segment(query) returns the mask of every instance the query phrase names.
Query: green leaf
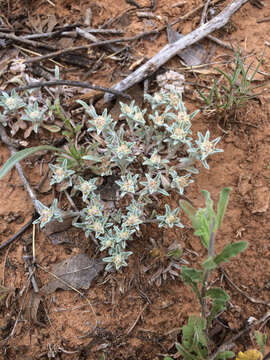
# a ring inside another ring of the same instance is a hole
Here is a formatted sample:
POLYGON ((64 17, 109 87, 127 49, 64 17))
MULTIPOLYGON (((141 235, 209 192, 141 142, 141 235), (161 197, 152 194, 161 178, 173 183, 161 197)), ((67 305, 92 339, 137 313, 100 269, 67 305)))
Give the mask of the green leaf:
POLYGON ((58 148, 48 145, 43 145, 41 146, 33 147, 22 150, 17 152, 9 158, 0 170, 0 179, 4 177, 11 168, 18 162, 39 151, 50 150, 50 151, 66 153, 63 149, 58 148))
POLYGON ((74 131, 76 135, 81 129, 82 127, 82 124, 78 124, 75 128, 74 131))
POLYGON ((207 105, 210 105, 209 100, 204 94, 205 93, 203 93, 198 89, 196 89, 201 98, 202 98, 207 105))
POLYGON ((209 325, 211 324, 216 315, 225 309, 225 305, 227 301, 228 301, 230 297, 229 296, 223 289, 219 288, 211 288, 206 292, 206 296, 209 296, 212 300, 212 305, 210 313, 207 319, 209 325))
POLYGON ((230 258, 238 255, 238 254, 246 249, 248 245, 248 243, 244 241, 240 241, 232 244, 227 244, 221 253, 217 255, 214 259, 214 262, 218 265, 223 262, 227 262, 230 258))
POLYGON ((182 344, 186 350, 187 349, 190 352, 194 351, 198 352, 199 347, 202 350, 203 347, 207 348, 208 343, 207 338, 205 333, 206 325, 206 320, 203 318, 194 315, 190 315, 188 320, 188 324, 184 326, 183 325, 182 334, 182 344))
POLYGON ((203 195, 205 199, 205 201, 206 207, 209 212, 213 211, 213 202, 211 198, 210 193, 206 190, 202 190, 201 192, 203 195))
POLYGON ((184 360, 193 360, 198 359, 197 356, 195 358, 194 352, 190 353, 188 349, 186 349, 180 344, 175 344, 178 352, 181 354, 184 360))
POLYGON ((188 202, 184 200, 180 200, 179 203, 180 207, 181 207, 192 222, 193 222, 193 220, 196 214, 196 209, 188 202))
POLYGON ((224 214, 225 214, 228 203, 229 197, 229 193, 231 190, 231 189, 227 187, 222 190, 220 195, 218 204, 217 215, 215 226, 215 232, 217 231, 221 224, 223 220, 224 214))
POLYGON ((235 353, 231 351, 223 351, 219 353, 215 358, 215 360, 224 360, 231 359, 235 357, 235 353))
POLYGON ((42 124, 42 127, 53 133, 59 132, 61 129, 60 127, 56 125, 42 124))
POLYGON ((264 355, 265 351, 265 347, 267 340, 267 335, 264 333, 259 332, 261 331, 255 331, 254 333, 256 340, 257 343, 259 347, 262 354, 264 355))
POLYGON ((222 70, 218 68, 213 67, 215 68, 214 69, 221 73, 228 81, 230 84, 231 86, 232 84, 232 79, 229 74, 228 74, 222 70))
POLYGON ((249 82, 251 82, 258 71, 258 70, 262 63, 265 52, 265 50, 264 50, 259 61, 259 62, 256 67, 253 73, 250 78, 249 82))
POLYGON ((62 130, 62 135, 66 137, 67 138, 71 138, 73 135, 73 133, 69 131, 65 130, 63 132, 62 130))
POLYGON ((195 230, 194 234, 201 237, 202 243, 205 248, 208 249, 210 236, 210 228, 211 218, 209 218, 207 209, 205 208, 203 209, 199 209, 196 214, 196 215, 193 220, 193 226, 195 230))
POLYGON ((77 150, 74 145, 75 144, 70 143, 69 148, 71 154, 74 159, 79 160, 80 156, 77 150))
POLYGON ((211 288, 207 290, 206 295, 207 296, 209 296, 212 300, 213 301, 217 301, 224 304, 228 301, 230 297, 229 296, 226 292, 226 291, 221 288, 211 288))
POLYGON ((217 264, 215 262, 213 257, 211 256, 209 256, 202 264, 203 268, 206 270, 210 271, 216 268, 217 266, 217 264))
POLYGON ((181 273, 182 278, 185 283, 188 284, 200 282, 204 281, 203 280, 203 272, 204 271, 191 268, 185 267, 187 266, 182 266, 181 273))
POLYGON ((86 155, 81 158, 85 160, 90 160, 96 162, 102 162, 102 158, 95 156, 90 155, 86 155))

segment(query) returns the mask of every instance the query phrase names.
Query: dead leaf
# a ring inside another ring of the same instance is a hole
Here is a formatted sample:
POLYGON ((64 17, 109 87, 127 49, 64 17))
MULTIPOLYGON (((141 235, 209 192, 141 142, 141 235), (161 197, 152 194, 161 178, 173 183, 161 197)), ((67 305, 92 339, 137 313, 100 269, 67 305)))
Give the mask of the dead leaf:
MULTIPOLYGON (((187 66, 197 66, 203 63, 206 58, 207 54, 207 52, 203 45, 202 45, 198 43, 190 46, 185 49, 180 51, 177 55, 184 61, 187 66)), ((167 31, 168 43, 170 44, 175 42, 182 38, 184 36, 175 31, 169 26, 167 26, 167 31)))
POLYGON ((73 214, 65 213, 63 217, 63 221, 62 222, 58 222, 57 220, 50 222, 44 227, 43 231, 48 238, 52 241, 53 245, 57 245, 63 243, 71 243, 70 238, 67 231, 72 225, 72 223, 74 218, 73 214))
POLYGON ((58 20, 57 20, 55 15, 53 14, 51 15, 49 15, 48 18, 47 27, 46 31, 48 32, 52 32, 57 24, 58 24, 58 20))
POLYGON ((30 295, 30 297, 28 305, 28 311, 27 313, 29 320, 33 321, 35 324, 40 326, 45 327, 46 325, 42 323, 38 320, 38 312, 40 304, 42 299, 41 295, 36 293, 33 290, 30 295))
POLYGON ((19 120, 15 121, 12 125, 10 122, 9 126, 11 127, 11 135, 14 136, 20 129, 25 130, 27 127, 27 123, 22 120, 19 120))
POLYGON ((54 278, 40 290, 46 294, 50 294, 59 288, 65 290, 71 290, 71 287, 78 289, 88 289, 92 282, 104 268, 104 263, 99 259, 92 259, 88 258, 85 254, 78 254, 57 264, 53 265, 52 273, 58 277, 59 279, 54 278), (68 287, 67 283, 70 285, 68 287))
POLYGON ((220 75, 220 72, 216 71, 218 70, 210 69, 212 70, 208 69, 192 69, 187 71, 192 72, 204 75, 220 75))
POLYGON ((263 187, 259 187, 254 190, 254 207, 252 211, 252 213, 263 213, 267 211, 269 206, 270 192, 269 188, 265 186, 261 186, 263 187))
MULTIPOLYGON (((0 77, 6 71, 10 62, 16 58, 17 58, 18 54, 18 50, 16 49, 8 49, 8 51, 5 47, 5 52, 3 51, 0 52, 1 59, 0 64, 0 77)), ((4 90, 4 87, 2 86, 1 90, 4 90)))
POLYGON ((42 30, 43 26, 41 18, 38 16, 34 16, 30 17, 30 15, 27 21, 26 19, 26 23, 31 29, 31 27, 34 28, 35 32, 40 33, 42 33, 42 30))
POLYGON ((29 126, 27 129, 26 129, 24 133, 24 137, 25 139, 29 137, 34 129, 34 125, 29 126))

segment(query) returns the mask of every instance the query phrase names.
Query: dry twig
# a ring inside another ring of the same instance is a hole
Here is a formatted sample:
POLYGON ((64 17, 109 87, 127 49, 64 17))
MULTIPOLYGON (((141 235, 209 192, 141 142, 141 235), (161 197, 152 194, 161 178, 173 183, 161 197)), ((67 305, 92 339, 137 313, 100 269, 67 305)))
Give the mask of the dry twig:
POLYGON ((266 319, 269 319, 270 317, 270 311, 267 312, 267 313, 263 315, 260 319, 254 322, 247 326, 237 334, 220 346, 209 358, 209 360, 214 360, 219 352, 226 350, 229 348, 231 348, 231 345, 244 334, 248 331, 250 331, 251 327, 255 325, 258 325, 266 321, 266 319))
MULTIPOLYGON (((177 41, 171 44, 166 45, 162 50, 155 55, 148 61, 134 72, 114 86, 113 89, 123 91, 153 74, 164 64, 182 50, 204 38, 212 32, 224 26, 228 22, 231 17, 241 6, 245 4, 249 0, 237 0, 239 1, 234 1, 230 4, 219 14, 211 20, 177 41)), ((111 95, 105 95, 104 99, 106 103, 107 102, 112 100, 113 96, 111 95)))
POLYGON ((98 46, 102 46, 115 43, 120 43, 132 41, 141 39, 142 38, 151 35, 157 34, 160 32, 157 30, 151 30, 153 31, 146 32, 130 37, 124 38, 120 38, 109 40, 105 40, 82 46, 68 48, 53 52, 49 54, 41 56, 26 59, 23 63, 30 63, 39 62, 43 60, 59 56, 68 53, 73 52, 79 50, 85 50, 94 47, 98 46))
POLYGON ((257 304, 262 304, 268 306, 266 307, 270 307, 270 302, 267 302, 262 300, 256 299, 248 295, 237 286, 230 278, 224 269, 220 266, 219 268, 222 273, 226 279, 230 284, 232 286, 240 293, 245 297, 251 302, 257 304))
POLYGON ((127 333, 127 335, 129 335, 135 327, 138 322, 139 321, 142 314, 149 305, 149 303, 146 303, 143 307, 139 314, 138 315, 135 321, 131 327, 129 329, 127 333))
POLYGON ((200 22, 200 26, 204 24, 205 22, 208 8, 211 1, 212 0, 207 0, 205 3, 204 7, 203 8, 202 14, 200 22))
MULTIPOLYGON (((89 88, 95 90, 106 92, 108 92, 115 95, 120 96, 124 98, 130 99, 132 98, 128 95, 116 90, 111 89, 96 85, 93 85, 87 82, 70 81, 66 80, 54 80, 52 81, 38 82, 30 83, 30 84, 12 89, 13 90, 18 91, 22 91, 24 90, 42 87, 57 86, 64 85, 78 87, 85 88, 89 88)), ((8 94, 12 91, 7 91, 8 94)), ((1 131, 1 127, 0 125, 0 129, 1 131)))
POLYGON ((17 239, 18 238, 31 226, 33 221, 36 219, 37 215, 36 213, 34 214, 33 214, 31 219, 24 225, 23 226, 19 231, 7 240, 0 245, 0 250, 7 246, 17 239))
POLYGON ((12 40, 18 43, 29 45, 35 48, 43 48, 51 51, 55 51, 58 49, 54 46, 50 46, 52 45, 45 44, 35 41, 30 40, 25 38, 19 37, 13 34, 0 33, 0 38, 2 38, 12 40))

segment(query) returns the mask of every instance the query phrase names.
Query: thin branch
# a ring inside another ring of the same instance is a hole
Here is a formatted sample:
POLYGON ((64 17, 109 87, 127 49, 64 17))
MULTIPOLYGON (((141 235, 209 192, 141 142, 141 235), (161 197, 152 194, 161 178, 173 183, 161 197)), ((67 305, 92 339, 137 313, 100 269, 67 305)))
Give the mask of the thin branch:
MULTIPOLYGON (((89 40, 94 43, 97 43, 101 41, 97 38, 97 37, 85 30, 78 28, 76 28, 76 34, 80 36, 85 38, 85 39, 89 40)), ((110 43, 104 45, 108 50, 114 52, 119 50, 120 49, 110 43)))
POLYGON ((270 17, 266 17, 266 18, 259 19, 255 22, 257 23, 261 23, 270 21, 270 17))
POLYGON ((207 0, 205 3, 204 7, 203 8, 202 14, 200 22, 200 26, 202 26, 205 22, 206 17, 208 8, 211 1, 212 0, 207 0))
MULTIPOLYGON (((24 144, 24 141, 22 141, 18 139, 14 139, 8 136, 6 133, 4 126, 1 123, 0 126, 0 138, 2 142, 3 143, 9 146, 11 146, 15 148, 18 148, 24 144)), ((7 120, 8 122, 8 119, 7 120)))
POLYGON ((79 50, 85 50, 93 47, 106 45, 114 43, 120 43, 137 40, 150 35, 157 34, 160 32, 157 30, 152 30, 154 31, 145 32, 131 37, 114 39, 110 40, 101 41, 83 46, 73 47, 66 49, 59 50, 46 55, 37 57, 29 58, 24 61, 24 63, 32 63, 47 59, 56 57, 61 55, 79 50))
POLYGON ((220 266, 219 268, 222 273, 231 286, 232 286, 240 293, 245 297, 251 302, 257 304, 262 304, 267 306, 270 307, 270 302, 267 302, 262 300, 256 299, 248 295, 237 286, 230 278, 224 269, 220 266))
MULTIPOLYGON (((66 29, 62 29, 60 30, 44 33, 40 33, 25 35, 19 38, 24 39, 29 39, 29 40, 33 39, 48 38, 52 38, 56 37, 60 35, 64 36, 68 36, 72 37, 77 35, 76 31, 66 31, 66 29)), ((102 34, 121 35, 125 33, 123 30, 113 29, 97 29, 87 28, 83 30, 89 33, 102 34)))
MULTIPOLYGON (((166 45, 162 50, 155 55, 148 61, 127 77, 115 85, 112 89, 123 91, 148 77, 154 73, 164 64, 169 60, 176 55, 182 50, 204 38, 212 32, 223 27, 229 20, 234 13, 243 5, 249 1, 247 0, 237 0, 239 1, 234 1, 227 6, 224 10, 211 20, 177 41, 171 44, 166 45)), ((114 96, 106 94, 104 98, 105 102, 111 101, 114 96)))
POLYGON ((127 332, 127 335, 129 335, 135 327, 138 322, 140 319, 142 314, 149 305, 149 303, 145 304, 144 306, 138 315, 135 321, 132 326, 131 326, 127 332))
POLYGON ((44 48, 48 50, 55 51, 58 49, 54 46, 50 46, 52 45, 45 44, 35 41, 29 40, 25 38, 19 37, 13 34, 1 33, 0 34, 0 38, 2 38, 12 40, 18 43, 29 45, 35 48, 44 48))
MULTIPOLYGON (((89 88, 95 90, 106 92, 129 99, 131 99, 132 98, 128 95, 123 93, 117 90, 111 89, 96 85, 92 85, 91 83, 85 82, 72 81, 64 80, 52 80, 54 81, 37 82, 31 83, 27 85, 14 88, 14 89, 11 90, 19 91, 23 91, 24 90, 42 87, 57 86, 64 85, 78 87, 85 88, 89 88)), ((8 94, 12 91, 7 91, 8 94)))
MULTIPOLYGON (((205 5, 203 4, 197 7, 198 8, 193 9, 181 17, 175 20, 171 23, 170 22, 170 26, 176 25, 175 24, 183 21, 188 19, 189 18, 193 15, 200 10, 204 8, 205 5)), ((210 3, 213 5, 214 5, 221 1, 222 0, 215 0, 210 3)))
POLYGON ((250 331, 251 327, 251 326, 258 325, 262 323, 267 319, 270 317, 270 311, 269 311, 263 315, 260 319, 247 326, 237 334, 223 344, 210 356, 208 360, 214 360, 218 354, 222 351, 226 350, 227 348, 244 334, 249 331, 250 331))
POLYGON ((0 245, 0 250, 7 246, 17 239, 18 238, 31 226, 33 221, 37 218, 37 213, 35 213, 31 216, 33 217, 24 225, 23 226, 19 231, 7 240, 0 245))
POLYGON ((88 28, 84 29, 84 30, 89 33, 104 34, 114 34, 112 35, 116 34, 120 35, 125 34, 125 31, 117 29, 102 29, 96 28, 98 29, 92 28, 88 28))
MULTIPOLYGON (((207 38, 208 39, 225 48, 230 50, 234 51, 234 50, 233 46, 232 46, 221 40, 211 35, 208 35, 207 38)), ((242 52, 241 48, 238 49, 242 52)))

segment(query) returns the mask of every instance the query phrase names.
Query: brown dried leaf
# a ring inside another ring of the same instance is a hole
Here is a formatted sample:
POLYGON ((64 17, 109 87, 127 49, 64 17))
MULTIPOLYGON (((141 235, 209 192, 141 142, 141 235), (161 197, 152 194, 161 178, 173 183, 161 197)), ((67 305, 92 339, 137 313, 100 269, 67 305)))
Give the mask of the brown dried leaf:
POLYGON ((270 194, 269 188, 267 186, 263 186, 255 189, 253 193, 254 193, 254 206, 252 212, 253 213, 263 213, 267 211, 269 206, 270 194))
POLYGON ((12 131, 11 132, 12 136, 14 136, 20 129, 25 130, 27 128, 27 124, 22 120, 17 120, 19 121, 15 121, 12 125, 10 122, 9 126, 10 126, 12 131))
MULTIPOLYGON (((190 46, 185 49, 180 51, 177 55, 184 61, 187 66, 195 66, 199 65, 203 63, 207 55, 207 52, 203 45, 198 43, 190 46)), ((167 31, 168 43, 170 44, 175 42, 184 36, 175 31, 169 26, 167 26, 167 31)))
POLYGON ((24 137, 25 139, 29 137, 34 129, 34 127, 32 124, 30 127, 26 129, 24 133, 24 137))
POLYGON ((38 312, 40 304, 42 299, 41 295, 36 293, 32 292, 30 296, 30 298, 28 306, 28 316, 29 320, 33 321, 35 324, 43 327, 46 326, 45 324, 41 323, 38 319, 38 312))
POLYGON ((53 265, 52 273, 58 277, 59 279, 54 278, 47 284, 41 289, 43 293, 48 294, 52 293, 59 288, 65 290, 71 290, 71 287, 78 289, 88 289, 92 282, 104 268, 104 263, 99 259, 92 259, 88 258, 85 254, 78 254, 57 264, 53 265), (70 286, 66 285, 69 284, 70 286))
POLYGON ((58 23, 58 20, 57 20, 55 15, 53 14, 51 15, 49 15, 47 21, 48 21, 47 23, 47 27, 46 31, 49 32, 53 31, 55 27, 58 23))

